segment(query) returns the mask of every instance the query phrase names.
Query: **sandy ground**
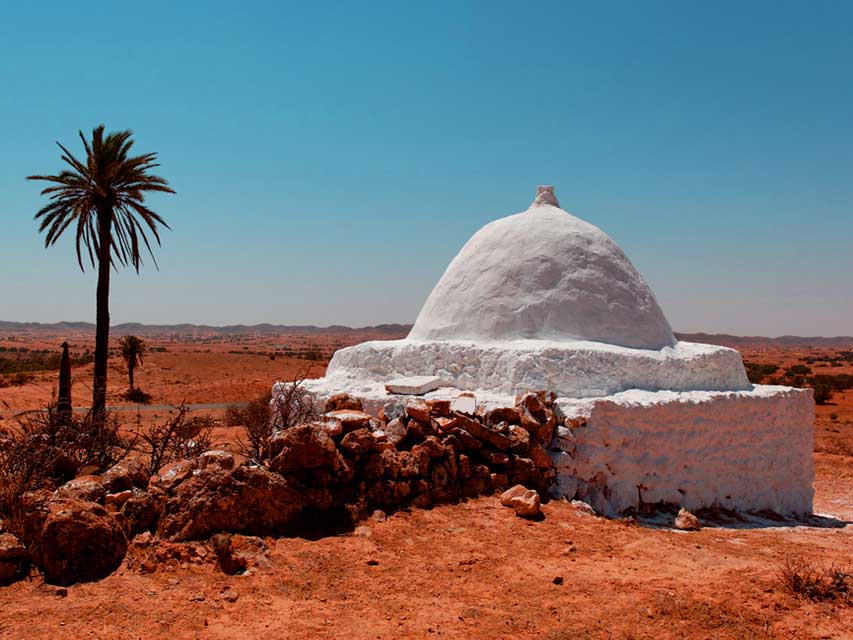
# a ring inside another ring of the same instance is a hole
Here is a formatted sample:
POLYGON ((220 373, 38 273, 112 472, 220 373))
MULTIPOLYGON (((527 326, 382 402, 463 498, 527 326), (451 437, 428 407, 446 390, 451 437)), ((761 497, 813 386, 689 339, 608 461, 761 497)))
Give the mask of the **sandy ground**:
MULTIPOLYGON (((0 590, 0 638, 428 638, 437 636, 460 638, 853 638, 853 607, 800 600, 782 591, 776 574, 786 554, 803 555, 817 562, 848 561, 853 544, 853 528, 777 527, 731 529, 707 528, 692 534, 609 520, 579 513, 566 502, 551 502, 544 507, 545 520, 533 523, 519 519, 488 496, 462 504, 393 514, 385 521, 371 520, 351 534, 319 539, 268 539, 268 565, 244 576, 227 577, 209 563, 176 565, 148 575, 126 565, 102 582, 70 587, 65 598, 34 580, 0 590), (226 592, 238 596, 234 603, 222 598, 226 592)), ((837 478, 840 461, 818 455, 818 476, 846 487, 848 502, 844 511, 819 492, 817 508, 853 520, 849 499, 853 476, 837 478)), ((825 526, 840 524, 827 518, 825 526)))
MULTIPOLYGON (((616 521, 585 515, 563 501, 545 504, 543 522, 519 520, 493 496, 427 510, 414 509, 371 520, 351 533, 314 540, 297 538, 264 540, 268 549, 250 575, 227 577, 213 565, 210 553, 194 562, 163 564, 154 573, 143 573, 132 552, 120 570, 100 582, 69 587, 65 596, 34 578, 0 590, 0 638, 472 638, 853 638, 853 607, 837 603, 815 603, 791 595, 782 588, 778 574, 786 556, 804 557, 817 564, 853 564, 853 393, 848 391, 816 411, 816 512, 823 516, 806 525, 754 521, 684 533, 647 523, 616 521)), ((165 399, 174 398, 178 388, 194 401, 241 400, 266 390, 290 363, 227 353, 184 353, 176 349, 152 357, 139 379, 142 386, 165 399), (186 385, 174 384, 188 376, 186 385)), ((745 352, 748 360, 763 357, 782 364, 796 362, 803 354, 782 350, 768 355, 745 352)), ((215 435, 220 444, 233 441, 237 429, 220 428, 215 435)))

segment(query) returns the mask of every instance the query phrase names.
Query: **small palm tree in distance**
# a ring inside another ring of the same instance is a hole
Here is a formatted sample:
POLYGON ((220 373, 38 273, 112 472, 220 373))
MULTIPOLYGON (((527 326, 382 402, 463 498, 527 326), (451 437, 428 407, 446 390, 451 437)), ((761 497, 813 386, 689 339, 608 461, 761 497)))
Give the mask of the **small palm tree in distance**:
POLYGON ((119 343, 121 351, 121 355, 126 364, 128 371, 130 392, 134 392, 134 372, 137 366, 143 366, 143 358, 148 349, 147 345, 143 339, 137 336, 131 335, 127 335, 122 337, 119 343))

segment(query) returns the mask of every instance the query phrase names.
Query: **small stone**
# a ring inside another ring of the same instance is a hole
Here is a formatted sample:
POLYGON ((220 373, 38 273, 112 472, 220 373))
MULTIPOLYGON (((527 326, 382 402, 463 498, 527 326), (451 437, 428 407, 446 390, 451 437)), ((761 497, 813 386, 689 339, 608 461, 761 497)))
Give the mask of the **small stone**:
POLYGON ((233 456, 231 453, 221 450, 210 450, 202 453, 199 458, 199 468, 204 469, 208 468, 210 466, 217 466, 225 470, 230 470, 234 468, 235 461, 233 456))
POLYGON ((433 417, 446 418, 450 415, 450 407, 451 403, 450 400, 444 399, 432 399, 426 401, 430 409, 430 412, 433 417))
POLYGON ((237 601, 239 597, 239 594, 233 591, 229 590, 221 594, 220 598, 226 602, 233 603, 237 601))
POLYGON ((392 420, 385 426, 384 431, 388 441, 396 447, 406 437, 407 431, 407 427, 399 417, 392 420))
POLYGON ((585 502, 580 500, 572 500, 571 505, 579 512, 588 515, 596 515, 596 512, 592 506, 585 502))
POLYGON ((420 399, 413 399, 406 404, 406 414, 410 417, 415 419, 423 423, 430 423, 430 408, 424 400, 420 399))
POLYGON ((450 410, 469 415, 473 415, 476 413, 477 405, 475 395, 471 392, 466 391, 459 394, 456 399, 451 402, 450 410))
POLYGON ((536 518, 542 513, 540 508, 541 502, 539 495, 535 490, 530 490, 522 485, 515 485, 502 494, 500 500, 502 505, 513 508, 517 516, 527 518, 536 518))
POLYGON ((439 430, 443 433, 453 433, 456 429, 457 421, 455 418, 441 417, 434 418, 439 430))
POLYGON ((104 499, 104 506, 111 511, 118 511, 128 500, 134 496, 133 490, 125 490, 115 493, 107 494, 104 499))
POLYGON ((556 585, 563 585, 565 579, 561 576, 557 576, 551 581, 556 585))
POLYGON ((338 420, 333 418, 325 417, 323 421, 321 422, 323 430, 332 438, 339 438, 343 433, 343 424, 338 420))
POLYGON ((394 420, 399 419, 405 416, 405 407, 404 403, 397 401, 392 401, 385 404, 383 408, 383 414, 386 422, 390 422, 394 420))
POLYGON ((201 593, 195 593, 189 597, 189 600, 193 602, 201 602, 205 600, 205 595, 201 593))
POLYGON ((55 596, 64 598, 67 597, 68 593, 68 589, 65 587, 58 587, 52 592, 55 596))
POLYGON ((329 397, 326 401, 325 411, 328 412, 340 410, 350 410, 363 411, 362 401, 347 393, 339 393, 329 397))
POLYGON ((375 559, 370 559, 365 563, 369 566, 377 566, 379 565, 379 561, 375 559))
POLYGON ((325 415, 327 419, 335 419, 341 423, 344 433, 346 433, 359 429, 368 427, 372 417, 368 414, 358 410, 342 410, 327 412, 325 415))
POLYGON ((509 424, 518 424, 520 417, 518 410, 513 407, 497 407, 487 412, 485 416, 487 425, 492 427, 502 422, 505 422, 509 424))
POLYGON ((489 465, 504 465, 508 463, 510 459, 507 453, 488 450, 482 450, 480 453, 489 465))
POLYGON ((192 476, 193 472, 196 468, 196 462, 193 460, 181 460, 163 465, 155 475, 150 478, 149 487, 159 487, 168 493, 178 485, 192 476))
POLYGON ((690 531, 701 530, 701 525, 699 520, 695 515, 683 508, 681 508, 678 513, 674 523, 674 528, 679 530, 690 531))

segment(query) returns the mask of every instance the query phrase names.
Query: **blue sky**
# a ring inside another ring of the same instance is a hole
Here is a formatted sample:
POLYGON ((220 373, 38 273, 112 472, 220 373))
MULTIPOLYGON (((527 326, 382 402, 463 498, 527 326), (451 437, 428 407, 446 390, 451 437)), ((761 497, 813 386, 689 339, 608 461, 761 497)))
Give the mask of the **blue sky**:
POLYGON ((75 132, 98 125, 135 130, 138 149, 159 151, 162 171, 179 195, 151 200, 172 225, 158 254, 159 267, 121 273, 113 278, 112 321, 227 323, 352 324, 411 321, 448 262, 474 231, 489 220, 527 208, 537 184, 554 184, 563 207, 607 231, 648 280, 676 330, 724 331, 745 334, 853 335, 853 37, 853 4, 841 2, 601 2, 435 2, 423 3, 157 2, 142 3, 4 3, 0 18, 0 320, 93 320, 95 273, 77 270, 70 236, 46 252, 31 216, 40 207, 39 186, 23 177, 60 169, 55 139, 80 149, 75 132))

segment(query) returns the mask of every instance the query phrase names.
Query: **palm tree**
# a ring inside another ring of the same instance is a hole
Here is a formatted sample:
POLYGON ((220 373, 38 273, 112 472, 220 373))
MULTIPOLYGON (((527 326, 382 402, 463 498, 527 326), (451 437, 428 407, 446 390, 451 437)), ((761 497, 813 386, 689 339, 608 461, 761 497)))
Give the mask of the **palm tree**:
POLYGON ((133 335, 127 335, 122 337, 119 343, 121 350, 121 355, 126 363, 128 371, 130 391, 134 391, 134 371, 136 367, 143 365, 143 357, 148 349, 147 345, 143 339, 133 335))
POLYGON ((109 334, 109 301, 110 269, 131 264, 138 273, 142 263, 140 239, 157 266, 146 232, 150 231, 159 245, 158 225, 169 228, 166 222, 144 204, 146 192, 174 193, 165 179, 149 173, 156 166, 156 153, 128 156, 133 143, 131 130, 104 134, 104 125, 94 128, 90 142, 79 132, 86 154, 85 162, 78 160, 58 141, 62 160, 71 167, 55 175, 34 175, 27 178, 54 183, 40 193, 50 196, 50 202, 36 213, 35 219, 40 221, 39 232, 46 232, 45 247, 52 246, 69 226, 76 223, 76 249, 78 264, 84 271, 84 248, 93 269, 97 258, 98 274, 96 301, 96 336, 92 414, 100 417, 105 413, 109 334))

